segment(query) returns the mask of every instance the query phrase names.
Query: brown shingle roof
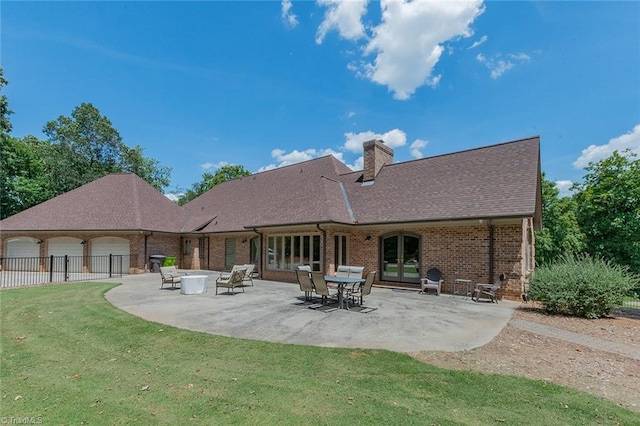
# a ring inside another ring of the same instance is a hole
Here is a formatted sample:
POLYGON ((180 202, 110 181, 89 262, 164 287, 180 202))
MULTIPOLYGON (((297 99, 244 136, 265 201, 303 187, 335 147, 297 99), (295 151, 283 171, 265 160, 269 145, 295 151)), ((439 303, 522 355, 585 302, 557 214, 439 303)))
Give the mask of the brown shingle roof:
POLYGON ((343 176, 356 218, 359 224, 393 222, 426 221, 475 218, 510 217, 533 216, 536 211, 537 186, 539 177, 539 137, 406 162, 385 165, 379 173, 373 185, 363 186, 358 180, 362 172, 343 176))
POLYGON ((243 230, 247 227, 307 223, 330 222, 352 222, 337 178, 342 174, 349 173, 351 170, 332 156, 320 158, 260 173, 222 183, 184 206, 188 218, 182 232, 192 232, 208 222, 201 232, 225 232, 243 230))
POLYGON ((4 220, 0 224, 2 230, 44 231, 53 230, 148 230, 181 233, 201 232, 209 233, 242 231, 246 228, 311 223, 369 224, 507 217, 539 217, 540 154, 539 137, 423 159, 383 166, 372 185, 362 185, 362 171, 354 172, 334 157, 328 156, 240 178, 220 184, 181 208, 134 174, 118 174, 104 177, 4 220))
POLYGON ((5 219, 0 222, 1 229, 5 231, 102 230, 143 230, 173 232, 179 232, 181 226, 184 221, 182 209, 145 181, 134 174, 113 174, 101 178, 5 219))

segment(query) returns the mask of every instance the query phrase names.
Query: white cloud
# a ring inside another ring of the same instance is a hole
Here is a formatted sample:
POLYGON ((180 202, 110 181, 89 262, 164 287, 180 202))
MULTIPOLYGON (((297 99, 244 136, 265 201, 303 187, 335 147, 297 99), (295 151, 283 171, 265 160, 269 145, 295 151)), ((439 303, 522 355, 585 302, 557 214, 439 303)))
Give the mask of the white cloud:
POLYGON ((272 150, 271 155, 276 161, 277 163, 272 163, 266 166, 260 167, 257 172, 265 171, 293 164, 328 155, 332 155, 342 162, 343 160, 343 154, 330 149, 317 150, 312 148, 301 151, 295 150, 289 152, 279 149, 272 150))
POLYGON ((484 55, 480 53, 475 57, 478 61, 486 66, 490 70, 492 79, 496 79, 502 76, 507 71, 520 64, 530 61, 530 56, 523 53, 508 54, 504 59, 501 54, 495 55, 490 58, 485 57, 484 55))
POLYGON ((560 180, 555 182, 555 186, 559 191, 559 195, 562 197, 571 196, 571 194, 570 190, 573 184, 573 182, 568 180, 560 180))
POLYGON ((318 0, 318 4, 327 8, 323 21, 319 27, 316 34, 316 43, 321 44, 329 31, 336 29, 341 37, 350 40, 357 40, 366 36, 365 29, 361 19, 366 12, 368 0, 350 0, 346 1, 336 0, 318 0))
POLYGON ((582 151, 581 156, 572 164, 575 168, 580 169, 588 166, 590 162, 596 162, 610 156, 615 151, 622 155, 624 150, 629 150, 633 153, 640 155, 640 124, 638 124, 629 132, 618 137, 611 139, 606 145, 591 145, 582 151))
POLYGON ((291 12, 292 4, 290 0, 282 0, 282 10, 281 14, 282 18, 285 23, 289 28, 293 28, 297 26, 298 22, 297 16, 291 12))
POLYGON ((415 159, 419 159, 423 157, 423 153, 422 151, 426 146, 429 142, 424 140, 418 139, 417 139, 411 144, 410 148, 410 152, 411 156, 415 159))
POLYGON ((221 161, 217 163, 212 163, 208 162, 201 164, 201 168, 205 170, 218 169, 224 166, 229 165, 229 163, 225 161, 221 161))
POLYGON ((364 169, 364 157, 362 156, 356 159, 356 161, 352 164, 347 164, 347 165, 350 169, 355 171, 364 169))
POLYGON ((372 131, 368 131, 357 133, 349 132, 345 134, 346 140, 344 145, 344 149, 356 153, 362 152, 362 144, 367 141, 375 139, 384 141, 386 145, 392 148, 396 148, 405 145, 407 138, 406 133, 398 129, 393 129, 383 134, 375 133, 372 131))
POLYGON ((484 35, 480 38, 481 39, 476 41, 467 49, 470 50, 476 48, 484 43, 488 40, 488 36, 484 35))
POLYGON ((177 201, 180 197, 184 195, 184 193, 164 193, 165 197, 166 197, 172 201, 177 202, 177 201))
POLYGON ((439 83, 441 75, 431 75, 444 50, 443 43, 450 40, 473 35, 469 25, 485 10, 481 0, 462 2, 434 1, 420 0, 408 1, 382 0, 380 4, 382 11, 382 22, 372 30, 373 36, 363 51, 365 55, 375 54, 375 60, 364 64, 361 73, 374 82, 387 86, 397 100, 405 100, 411 97, 417 88, 423 85, 435 86, 439 83))

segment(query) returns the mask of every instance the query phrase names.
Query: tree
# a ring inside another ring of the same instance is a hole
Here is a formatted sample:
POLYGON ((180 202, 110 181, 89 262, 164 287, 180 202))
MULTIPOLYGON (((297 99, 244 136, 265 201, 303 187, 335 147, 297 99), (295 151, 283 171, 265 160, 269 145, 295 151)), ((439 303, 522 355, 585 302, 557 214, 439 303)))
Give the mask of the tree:
POLYGON ((89 103, 83 103, 73 110, 70 117, 61 116, 56 120, 48 122, 43 129, 53 147, 47 160, 49 171, 53 179, 56 194, 60 194, 111 173, 132 172, 137 174, 160 191, 169 184, 171 168, 159 166, 158 160, 145 158, 141 147, 128 148, 122 141, 121 136, 106 116, 102 116, 97 108, 89 103))
POLYGON ((0 167, 2 171, 0 179, 0 218, 4 218, 47 200, 53 196, 52 184, 43 157, 48 147, 46 143, 39 140, 32 135, 21 139, 8 136, 3 138, 3 142, 0 151, 0 167))
POLYGON ((610 157, 589 164, 583 183, 574 186, 578 191, 574 198, 577 204, 577 220, 586 236, 586 249, 591 255, 605 258, 620 265, 627 266, 635 273, 640 273, 640 162, 632 152, 626 151, 622 156, 616 151, 610 157))
POLYGON ((554 183, 546 179, 543 172, 542 179, 542 195, 543 229, 535 234, 537 263, 541 265, 549 264, 561 259, 566 255, 573 255, 581 253, 584 248, 585 237, 578 224, 575 212, 576 206, 572 198, 568 197, 559 197, 559 191, 554 183))
MULTIPOLYGON (((5 218, 110 173, 130 172, 135 173, 160 191, 169 184, 171 168, 160 166, 157 160, 144 157, 143 150, 140 146, 129 148, 123 143, 121 137, 108 118, 102 115, 92 104, 84 103, 74 109, 70 117, 61 116, 56 120, 48 122, 42 131, 49 137, 48 141, 41 141, 33 136, 27 136, 21 139, 9 136, 11 125, 7 117, 11 112, 4 94, 0 99, 0 134, 2 144, 0 148, 0 164, 2 172, 0 176, 0 218, 5 218)), ((0 89, 7 84, 0 67, 0 89)))
POLYGON ((240 165, 227 165, 221 167, 213 174, 206 172, 202 175, 202 181, 197 183, 193 184, 191 189, 187 190, 183 195, 178 198, 178 204, 183 205, 199 196, 219 184, 224 182, 252 174, 240 165))
POLYGON ((123 147, 122 157, 120 166, 123 172, 127 172, 134 173, 160 191, 161 191, 170 184, 170 179, 171 167, 160 166, 159 161, 151 158, 147 158, 143 156, 143 148, 137 145, 133 148, 123 147))
POLYGON ((48 122, 43 130, 49 141, 55 147, 48 161, 53 179, 56 185, 56 193, 60 194, 71 190, 105 175, 121 171, 118 167, 119 157, 123 144, 120 136, 107 117, 101 115, 97 108, 88 103, 83 103, 74 109, 70 117, 61 116, 56 120, 48 122))
MULTIPOLYGON (((42 143, 32 136, 28 136, 22 139, 16 138, 9 135, 12 129, 9 117, 13 112, 9 109, 7 96, 3 94, 0 99, 0 220, 34 205, 44 201, 51 197, 51 186, 42 157, 44 152, 42 143)), ((0 68, 0 90, 9 82, 4 78, 2 66, 0 68)))
MULTIPOLYGON (((7 134, 11 132, 12 126, 8 117, 14 112, 8 108, 8 100, 5 94, 0 96, 0 131, 3 137, 7 134)), ((0 90, 9 83, 3 74, 3 69, 4 68, 0 67, 0 90)))

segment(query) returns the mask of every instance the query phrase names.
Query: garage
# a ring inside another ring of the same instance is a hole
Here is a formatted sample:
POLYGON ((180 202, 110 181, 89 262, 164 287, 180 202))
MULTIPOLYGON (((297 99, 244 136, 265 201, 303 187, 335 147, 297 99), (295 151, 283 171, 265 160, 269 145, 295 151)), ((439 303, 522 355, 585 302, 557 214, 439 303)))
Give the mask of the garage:
MULTIPOLYGON (((69 262, 67 268, 67 272, 74 272, 78 273, 82 272, 83 258, 83 240, 73 237, 56 237, 47 240, 48 256, 62 257, 67 256, 69 262)), ((63 270, 63 260, 59 259, 56 259, 57 265, 61 266, 55 270, 59 271, 63 270)))
POLYGON ((129 274, 129 265, 130 245, 128 239, 116 237, 102 237, 91 240, 91 272, 96 273, 109 273, 109 255, 118 255, 112 259, 111 270, 114 274, 129 274))
POLYGON ((22 271, 39 271, 40 259, 40 240, 29 237, 18 237, 20 238, 9 239, 7 242, 6 253, 7 260, 6 258, 3 266, 5 270, 22 271))

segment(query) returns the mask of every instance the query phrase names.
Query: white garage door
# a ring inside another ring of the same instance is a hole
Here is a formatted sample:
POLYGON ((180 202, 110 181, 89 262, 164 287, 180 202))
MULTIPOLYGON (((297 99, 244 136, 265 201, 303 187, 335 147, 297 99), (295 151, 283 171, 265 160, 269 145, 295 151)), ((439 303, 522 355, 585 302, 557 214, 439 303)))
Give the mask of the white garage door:
MULTIPOLYGON (((47 240, 48 252, 48 256, 64 257, 66 254, 69 262, 67 268, 67 272, 82 272, 83 258, 83 247, 81 239, 72 237, 56 237, 47 240)), ((60 267, 63 268, 63 260, 55 259, 60 267)), ((61 271, 65 269, 55 268, 59 271, 61 271)))
POLYGON ((5 270, 24 271, 39 271, 39 267, 40 263, 39 259, 40 253, 40 246, 37 239, 28 237, 22 237, 18 238, 7 240, 7 246, 6 259, 3 266, 5 270))
POLYGON ((111 269, 114 274, 129 274, 129 257, 130 251, 129 240, 123 238, 113 237, 103 237, 91 240, 91 266, 92 264, 91 272, 96 273, 105 273, 109 272, 109 264, 108 255, 119 255, 112 259, 111 269))

